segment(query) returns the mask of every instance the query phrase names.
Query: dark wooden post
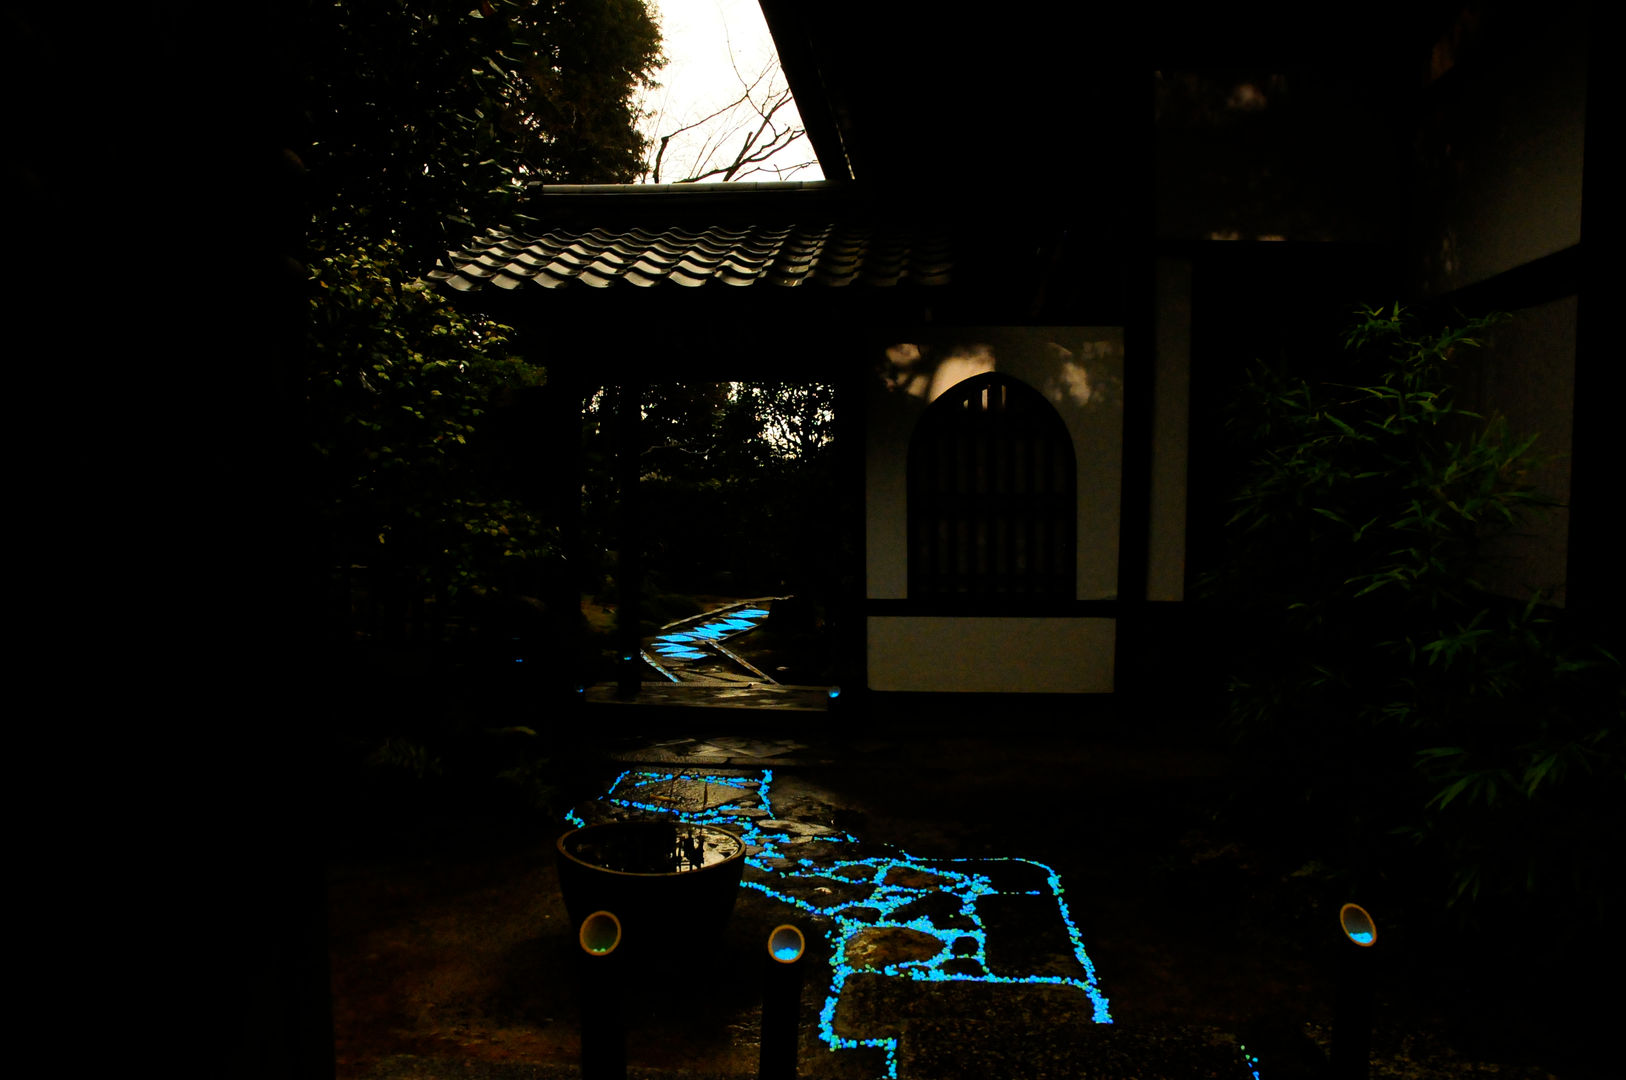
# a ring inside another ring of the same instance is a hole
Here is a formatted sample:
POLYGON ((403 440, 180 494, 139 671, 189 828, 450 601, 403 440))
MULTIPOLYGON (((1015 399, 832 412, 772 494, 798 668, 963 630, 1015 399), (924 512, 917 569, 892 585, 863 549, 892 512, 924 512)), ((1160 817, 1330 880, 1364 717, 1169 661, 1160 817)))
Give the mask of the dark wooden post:
POLYGON ((834 510, 841 518, 839 537, 843 549, 837 560, 837 580, 831 596, 839 637, 836 642, 838 697, 831 700, 831 711, 841 714, 841 726, 851 728, 859 724, 867 710, 867 658, 865 512, 865 384, 861 366, 856 362, 844 364, 838 375, 835 406, 835 461, 837 484, 834 510))
POLYGON ((546 434, 542 460, 530 463, 543 477, 542 505, 548 508, 558 531, 563 566, 546 583, 553 647, 557 652, 556 661, 548 666, 550 678, 546 691, 553 698, 573 698, 586 681, 585 630, 580 609, 580 596, 585 585, 581 497, 583 478, 582 424, 582 388, 578 374, 570 365, 558 365, 549 370, 542 425, 546 434))
POLYGON ((639 497, 639 477, 641 465, 641 404, 643 385, 642 381, 631 380, 620 386, 617 413, 617 466, 620 507, 618 530, 617 590, 618 594, 617 625, 618 666, 617 671, 618 695, 624 697, 637 696, 642 673, 640 629, 643 568, 639 497))

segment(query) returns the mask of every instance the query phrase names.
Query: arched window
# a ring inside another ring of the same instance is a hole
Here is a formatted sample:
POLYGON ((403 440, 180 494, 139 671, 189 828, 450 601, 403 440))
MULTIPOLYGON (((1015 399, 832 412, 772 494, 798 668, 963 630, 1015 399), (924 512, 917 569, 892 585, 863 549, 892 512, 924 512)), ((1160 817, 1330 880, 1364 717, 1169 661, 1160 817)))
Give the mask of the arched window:
POLYGON ((908 597, 913 598, 1074 598, 1076 579, 1076 464, 1070 435, 1060 415, 1040 393, 1016 379, 993 372, 976 375, 950 388, 925 410, 910 441, 908 464, 908 597))

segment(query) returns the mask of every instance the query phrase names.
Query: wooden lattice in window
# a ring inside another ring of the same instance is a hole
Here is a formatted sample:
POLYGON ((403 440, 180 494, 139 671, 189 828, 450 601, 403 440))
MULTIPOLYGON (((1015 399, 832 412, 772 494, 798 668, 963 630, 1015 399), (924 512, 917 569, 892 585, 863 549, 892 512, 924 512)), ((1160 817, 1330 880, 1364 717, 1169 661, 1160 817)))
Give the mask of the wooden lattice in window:
POLYGON ((1076 464, 1071 438, 1060 415, 1040 393, 1018 380, 996 373, 983 373, 955 385, 927 408, 911 439, 908 464, 908 594, 910 598, 1021 598, 1074 599, 1076 580, 1076 464))

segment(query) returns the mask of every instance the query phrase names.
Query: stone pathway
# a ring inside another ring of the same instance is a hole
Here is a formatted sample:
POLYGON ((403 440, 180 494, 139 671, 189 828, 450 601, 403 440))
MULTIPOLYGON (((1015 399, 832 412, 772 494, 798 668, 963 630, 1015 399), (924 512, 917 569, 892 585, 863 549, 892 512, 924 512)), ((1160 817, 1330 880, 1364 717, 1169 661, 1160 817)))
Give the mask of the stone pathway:
POLYGON ((761 768, 767 766, 833 765, 833 757, 820 754, 806 744, 790 739, 759 738, 744 736, 717 736, 703 739, 675 738, 615 753, 613 757, 629 764, 666 765, 688 770, 720 767, 737 768, 761 768))
MULTIPOLYGON (((831 688, 787 685, 775 683, 731 683, 712 679, 707 682, 646 682, 641 685, 636 698, 622 699, 615 684, 596 684, 585 688, 583 695, 586 702, 594 706, 615 706, 632 709, 655 705, 684 708, 769 709, 779 711, 828 713, 831 688)), ((730 717, 737 721, 737 710, 730 717)))
MULTIPOLYGON (((932 1075, 946 1050, 925 1036, 934 1023, 955 1019, 967 1025, 1020 1003, 1021 1023, 1055 1032, 1112 1023, 1110 1009, 1072 917, 1059 876, 1039 861, 1011 858, 923 859, 816 821, 776 813, 773 770, 715 772, 696 762, 691 739, 672 741, 689 751, 690 767, 679 771, 647 767, 623 771, 603 797, 570 812, 576 825, 651 816, 729 826, 748 844, 744 886, 804 912, 808 934, 821 933, 830 945, 830 976, 817 1034, 833 1053, 871 1048, 883 1051, 885 1076, 899 1076, 900 1048, 913 1022, 918 1035, 906 1048, 915 1076, 932 1075)), ((1250 1074, 1233 1043, 1220 1042, 1208 1055, 1221 1063, 1215 1076, 1246 1077, 1250 1074)), ((751 756, 793 752, 799 743, 752 746, 751 756)), ((742 746, 713 746, 721 760, 742 746)))

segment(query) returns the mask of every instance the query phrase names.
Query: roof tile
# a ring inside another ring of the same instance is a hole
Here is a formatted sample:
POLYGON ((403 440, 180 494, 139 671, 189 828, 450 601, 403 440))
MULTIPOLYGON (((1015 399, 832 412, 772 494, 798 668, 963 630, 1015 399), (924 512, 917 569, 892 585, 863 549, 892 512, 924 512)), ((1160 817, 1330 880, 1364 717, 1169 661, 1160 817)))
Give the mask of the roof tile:
POLYGON ((465 292, 490 284, 511 290, 529 281, 544 287, 652 287, 667 283, 693 288, 711 285, 738 287, 761 284, 788 287, 805 285, 889 287, 906 283, 923 286, 946 285, 952 278, 952 252, 945 237, 877 229, 855 224, 772 225, 734 227, 555 230, 534 237, 493 230, 460 251, 448 253, 447 268, 436 269, 428 277, 465 292))

